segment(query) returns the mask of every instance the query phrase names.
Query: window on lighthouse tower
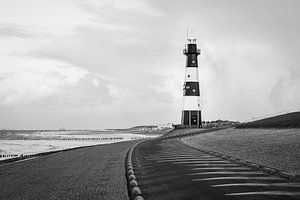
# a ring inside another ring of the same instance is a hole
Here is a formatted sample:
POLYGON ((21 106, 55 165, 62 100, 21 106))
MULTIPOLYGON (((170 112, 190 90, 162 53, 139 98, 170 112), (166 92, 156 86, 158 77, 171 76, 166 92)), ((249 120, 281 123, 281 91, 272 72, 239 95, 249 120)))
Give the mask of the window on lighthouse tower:
POLYGON ((191 56, 192 64, 196 64, 196 60, 197 58, 195 54, 194 54, 191 56))

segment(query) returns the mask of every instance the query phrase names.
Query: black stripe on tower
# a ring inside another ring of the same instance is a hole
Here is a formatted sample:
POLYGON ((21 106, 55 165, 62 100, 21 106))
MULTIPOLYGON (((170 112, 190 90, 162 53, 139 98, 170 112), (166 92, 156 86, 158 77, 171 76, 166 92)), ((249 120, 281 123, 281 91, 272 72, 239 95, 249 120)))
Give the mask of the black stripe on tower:
POLYGON ((199 83, 200 82, 185 82, 184 85, 183 92, 183 96, 200 96, 199 83))
POLYGON ((200 128, 202 126, 201 121, 202 123, 201 115, 201 111, 199 110, 183 110, 182 113, 182 119, 181 123, 183 126, 196 127, 200 128))

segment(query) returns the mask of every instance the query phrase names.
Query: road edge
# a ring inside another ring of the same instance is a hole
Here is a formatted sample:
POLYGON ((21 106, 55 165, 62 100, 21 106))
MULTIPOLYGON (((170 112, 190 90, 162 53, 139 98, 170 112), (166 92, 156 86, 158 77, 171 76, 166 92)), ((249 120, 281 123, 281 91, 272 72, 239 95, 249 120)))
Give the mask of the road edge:
POLYGON ((138 182, 137 182, 132 163, 132 153, 136 146, 148 140, 142 140, 131 147, 127 153, 125 165, 126 177, 127 183, 128 195, 130 200, 144 200, 141 190, 139 187, 138 182))

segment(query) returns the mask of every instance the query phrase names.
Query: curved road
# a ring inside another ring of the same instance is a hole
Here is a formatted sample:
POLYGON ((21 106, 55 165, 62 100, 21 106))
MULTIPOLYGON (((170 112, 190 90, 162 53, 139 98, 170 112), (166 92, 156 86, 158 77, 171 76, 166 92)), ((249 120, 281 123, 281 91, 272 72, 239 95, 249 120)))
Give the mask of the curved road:
POLYGON ((171 200, 192 200, 196 199, 207 200, 211 199, 216 200, 237 199, 248 200, 252 199, 257 200, 277 199, 282 200, 300 199, 300 182, 290 181, 274 175, 267 174, 262 171, 247 167, 198 150, 185 145, 176 139, 162 139, 143 142, 134 149, 132 158, 134 171, 145 200, 171 200))
POLYGON ((103 200, 107 199, 112 200, 119 200, 128 199, 127 188, 125 174, 125 159, 127 151, 132 147, 135 142, 121 142, 123 143, 108 144, 83 148, 57 153, 45 156, 37 157, 33 159, 25 160, 13 163, 3 164, 0 165, 0 200, 10 199, 98 199, 103 200))

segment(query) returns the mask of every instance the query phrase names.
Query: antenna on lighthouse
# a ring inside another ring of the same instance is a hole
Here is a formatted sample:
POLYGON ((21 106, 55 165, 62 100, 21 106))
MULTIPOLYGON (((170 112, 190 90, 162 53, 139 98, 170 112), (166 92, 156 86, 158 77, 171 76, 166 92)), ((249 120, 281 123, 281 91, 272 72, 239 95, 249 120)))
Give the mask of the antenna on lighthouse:
POLYGON ((187 41, 189 39, 188 32, 188 27, 187 30, 187 41))
POLYGON ((187 41, 191 44, 196 44, 196 40, 194 36, 193 38, 193 31, 191 28, 189 33, 189 29, 187 27, 187 41))

